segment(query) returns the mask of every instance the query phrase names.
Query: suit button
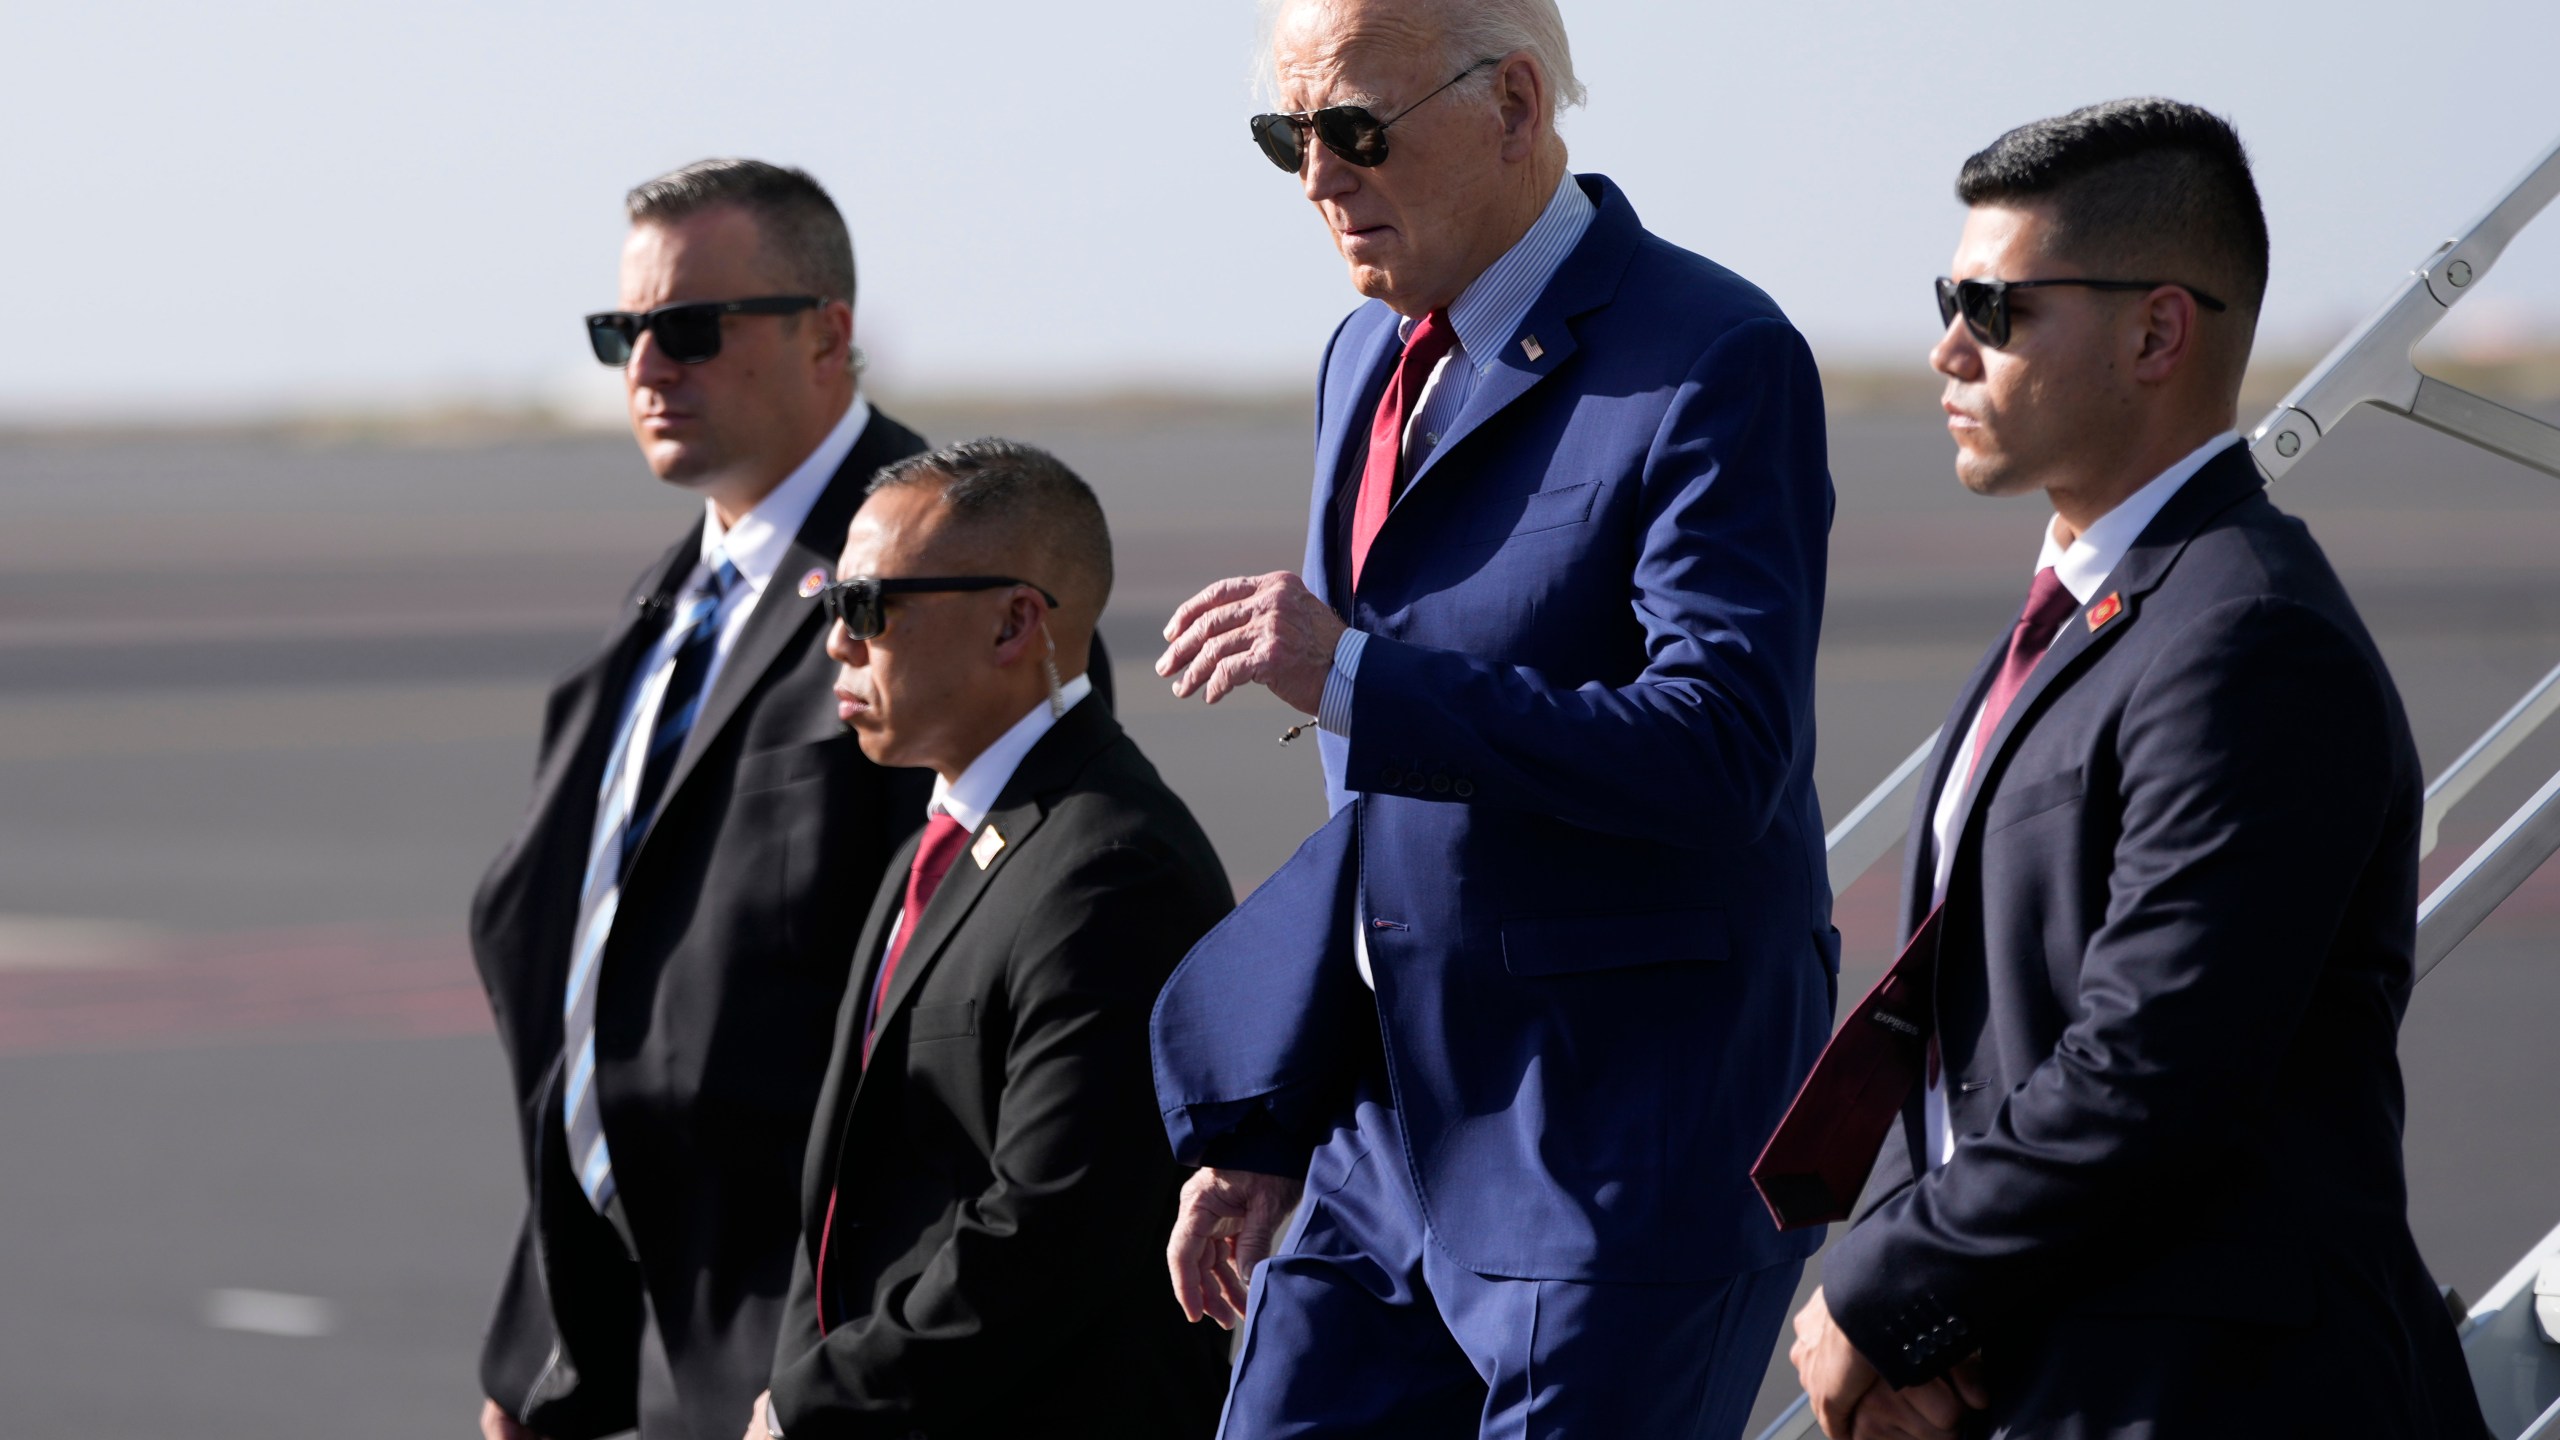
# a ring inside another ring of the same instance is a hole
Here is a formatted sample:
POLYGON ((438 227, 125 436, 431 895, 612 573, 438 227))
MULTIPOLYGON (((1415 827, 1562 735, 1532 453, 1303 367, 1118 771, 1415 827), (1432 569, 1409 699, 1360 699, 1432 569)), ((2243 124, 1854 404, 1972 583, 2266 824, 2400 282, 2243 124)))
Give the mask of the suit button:
POLYGON ((1403 778, 1401 770, 1391 767, 1380 771, 1380 779, 1383 788, 1392 789, 1400 787, 1403 778))
POLYGON ((1470 780, 1461 777, 1453 783, 1452 790, 1456 797, 1462 799, 1471 798, 1476 789, 1470 780))
POLYGON ((1434 794, 1448 794, 1451 789, 1451 783, 1448 777, 1444 775, 1433 775, 1430 781, 1430 788, 1434 794))
POLYGON ((1419 795, 1425 792, 1427 784, 1424 776, 1418 772, 1412 772, 1407 775, 1404 788, 1411 794, 1419 795))

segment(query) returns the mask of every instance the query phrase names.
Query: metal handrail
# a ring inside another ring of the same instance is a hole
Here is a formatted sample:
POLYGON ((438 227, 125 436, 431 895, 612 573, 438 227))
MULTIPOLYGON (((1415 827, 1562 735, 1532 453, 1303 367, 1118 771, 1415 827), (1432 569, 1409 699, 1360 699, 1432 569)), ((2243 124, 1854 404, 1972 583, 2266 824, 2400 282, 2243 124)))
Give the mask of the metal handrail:
MULTIPOLYGON (((2555 142, 2498 200, 2421 262, 2372 316, 2337 345, 2248 437, 2252 457, 2271 482, 2286 473, 2357 405, 2372 404, 2546 473, 2560 477, 2560 429, 2423 374, 2414 366, 2413 349, 2488 272, 2518 232, 2560 196, 2560 142, 2555 142)), ((2422 978, 2560 849, 2560 773, 2556 773, 2420 905, 2413 979, 2422 978)), ((2421 854, 2435 849, 2443 816, 2560 707, 2560 668, 2553 669, 2428 787, 2422 821, 2421 854)), ((1936 734, 1875 787, 1826 837, 1831 888, 1839 895, 1889 850, 1936 734)), ((1800 1394, 1757 1440, 1802 1440, 1816 1432, 1808 1398, 1800 1394)), ((2557 1404, 2533 1429, 2538 1434, 2560 1411, 2557 1404)))

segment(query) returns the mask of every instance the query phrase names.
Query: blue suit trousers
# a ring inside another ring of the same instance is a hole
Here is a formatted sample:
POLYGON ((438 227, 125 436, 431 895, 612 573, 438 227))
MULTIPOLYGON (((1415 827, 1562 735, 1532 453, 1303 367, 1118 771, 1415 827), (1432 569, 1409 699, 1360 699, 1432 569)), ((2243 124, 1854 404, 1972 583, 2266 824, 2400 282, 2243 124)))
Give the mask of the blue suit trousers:
POLYGON ((1483 1277, 1456 1264, 1431 1236, 1405 1164, 1401 1127, 1374 1087, 1311 1160, 1306 1197, 1274 1256, 1257 1268, 1221 1431, 1222 1440, 1262 1440, 1321 1435, 1334 1440, 1628 1440, 1734 1440, 1745 1424, 1803 1265, 1797 1260, 1708 1283, 1606 1284, 1483 1277))

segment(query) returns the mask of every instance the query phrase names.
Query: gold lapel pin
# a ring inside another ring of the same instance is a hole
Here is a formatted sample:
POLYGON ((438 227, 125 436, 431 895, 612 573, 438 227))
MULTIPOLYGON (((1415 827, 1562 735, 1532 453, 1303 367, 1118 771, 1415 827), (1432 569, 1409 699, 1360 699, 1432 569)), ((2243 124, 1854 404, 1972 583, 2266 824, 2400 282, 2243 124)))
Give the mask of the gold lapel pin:
POLYGON ((2087 625, 2093 633, 2121 613, 2123 606, 2119 592, 2112 592, 2087 612, 2087 625))
POLYGON ((1521 347, 1529 361, 1535 362, 1541 359, 1546 351, 1535 335, 1526 335, 1521 341, 1521 347))
POLYGON ((993 825, 989 824, 983 829, 969 853, 980 870, 986 870, 1008 842, 993 825))

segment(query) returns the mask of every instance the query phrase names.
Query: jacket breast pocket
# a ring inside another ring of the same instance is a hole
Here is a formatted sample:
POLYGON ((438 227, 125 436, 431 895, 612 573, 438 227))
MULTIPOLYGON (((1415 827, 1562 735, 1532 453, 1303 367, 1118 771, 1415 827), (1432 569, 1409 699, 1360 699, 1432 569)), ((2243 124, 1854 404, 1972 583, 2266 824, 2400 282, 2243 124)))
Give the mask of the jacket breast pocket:
POLYGON ((1531 493, 1523 497, 1516 512, 1504 506, 1482 515, 1456 541, 1461 545, 1496 546, 1514 538, 1581 525, 1590 518, 1603 484, 1591 481, 1531 493))
POLYGON ((1518 977, 1548 977, 1653 965, 1721 963, 1730 956, 1724 911, 1709 906, 1651 911, 1505 918, 1500 925, 1505 970, 1518 977))
POLYGON ((2008 782, 1991 801, 1985 817, 1985 833, 1996 832, 2020 822, 2079 801, 2085 790, 2082 768, 2075 767, 2067 771, 2018 784, 2008 782))
POLYGON ((976 1034, 974 999, 953 1003, 915 1006, 909 1014, 907 1039, 910 1045, 942 1040, 968 1038, 976 1034))

